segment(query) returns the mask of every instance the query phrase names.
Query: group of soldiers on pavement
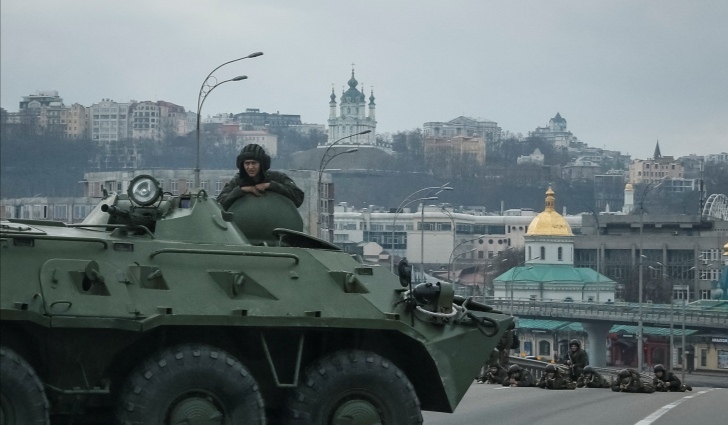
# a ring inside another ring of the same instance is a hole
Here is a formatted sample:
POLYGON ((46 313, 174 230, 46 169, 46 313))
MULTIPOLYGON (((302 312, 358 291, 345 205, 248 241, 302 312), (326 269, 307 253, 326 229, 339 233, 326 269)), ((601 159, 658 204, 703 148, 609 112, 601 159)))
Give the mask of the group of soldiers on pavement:
POLYGON ((548 364, 541 378, 537 381, 529 371, 516 364, 508 366, 508 358, 503 359, 502 350, 493 353, 477 380, 479 384, 487 383, 513 387, 531 387, 536 386, 546 389, 606 388, 616 392, 645 393, 675 391, 681 392, 692 391, 692 387, 683 384, 675 374, 667 370, 659 364, 654 367, 654 376, 651 383, 648 377, 639 373, 634 369, 623 369, 618 372, 616 378, 611 381, 601 374, 593 367, 588 365, 588 357, 578 340, 570 340, 569 351, 563 360, 563 364, 548 364))

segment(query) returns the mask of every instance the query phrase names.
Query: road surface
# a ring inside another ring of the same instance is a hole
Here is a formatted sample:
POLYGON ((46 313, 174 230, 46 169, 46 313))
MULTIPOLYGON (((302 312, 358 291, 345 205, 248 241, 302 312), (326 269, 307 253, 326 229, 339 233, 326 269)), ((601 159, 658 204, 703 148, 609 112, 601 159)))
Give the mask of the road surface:
POLYGON ((592 425, 685 425, 725 423, 728 406, 728 388, 695 387, 692 392, 640 394, 617 393, 604 389, 549 390, 537 388, 514 388, 483 384, 473 384, 453 414, 423 412, 425 425, 472 425, 476 424, 547 425, 587 424, 592 425))

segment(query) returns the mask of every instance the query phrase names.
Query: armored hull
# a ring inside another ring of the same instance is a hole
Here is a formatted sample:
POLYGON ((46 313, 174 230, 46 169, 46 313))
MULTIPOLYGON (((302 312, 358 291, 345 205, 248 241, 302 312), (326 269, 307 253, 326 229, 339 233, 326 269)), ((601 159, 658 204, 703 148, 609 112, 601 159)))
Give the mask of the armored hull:
POLYGON ((203 418, 218 417, 222 423, 253 423, 330 424, 351 416, 363 423, 421 423, 420 409, 452 412, 501 337, 513 327, 513 318, 452 295, 446 283, 418 290, 381 267, 361 264, 331 244, 291 230, 276 229, 270 243, 253 246, 216 202, 202 192, 180 197, 163 196, 150 205, 136 205, 132 194, 109 197, 80 225, 23 221, 2 222, 0 238, 0 331, 2 351, 2 412, 4 424, 47 423, 49 417, 152 424, 205 423, 203 418), (17 376, 34 376, 27 390, 10 389, 17 376))

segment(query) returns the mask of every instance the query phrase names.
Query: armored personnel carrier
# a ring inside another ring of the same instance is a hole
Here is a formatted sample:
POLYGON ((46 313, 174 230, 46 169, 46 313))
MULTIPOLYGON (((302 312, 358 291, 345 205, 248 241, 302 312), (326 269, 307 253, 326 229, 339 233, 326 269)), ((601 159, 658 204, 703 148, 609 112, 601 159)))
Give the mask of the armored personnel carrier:
MULTIPOLYGON (((411 285, 407 263, 400 263, 400 278, 385 268, 362 264, 333 245, 282 225, 252 244, 240 228, 256 228, 259 218, 242 207, 226 213, 203 189, 177 197, 162 192, 152 176, 139 176, 130 182, 128 193, 106 196, 82 224, 18 220, 2 221, 0 231, 0 423, 17 425, 57 423, 182 424, 421 424, 421 409, 452 413, 485 360, 513 325, 513 318, 491 310, 488 306, 455 296, 449 283, 411 285)), ((264 197, 268 210, 285 217, 286 200, 272 195, 264 197)))

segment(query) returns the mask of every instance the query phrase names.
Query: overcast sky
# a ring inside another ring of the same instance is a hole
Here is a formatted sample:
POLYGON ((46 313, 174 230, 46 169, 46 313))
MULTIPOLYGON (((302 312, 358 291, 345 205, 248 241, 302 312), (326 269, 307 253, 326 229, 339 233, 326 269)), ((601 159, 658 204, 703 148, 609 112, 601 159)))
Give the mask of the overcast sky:
POLYGON ((575 136, 592 146, 624 151, 636 158, 650 157, 659 138, 663 155, 709 154, 728 150, 728 0, 581 1, 539 0, 486 1, 376 0, 359 1, 273 0, 129 0, 121 1, 75 0, 3 0, 0 4, 0 106, 16 112, 22 96, 46 89, 57 90, 67 106, 77 102, 88 107, 106 97, 118 101, 166 100, 194 110, 201 81, 218 64, 261 50, 264 56, 227 65, 215 74, 224 80, 244 73, 250 79, 218 87, 207 99, 202 115, 259 108, 263 111, 301 115, 303 122, 326 123, 332 83, 338 97, 355 63, 357 81, 375 89, 379 133, 418 128, 426 121, 446 121, 462 115, 496 121, 503 130, 526 134, 560 112, 575 136))

